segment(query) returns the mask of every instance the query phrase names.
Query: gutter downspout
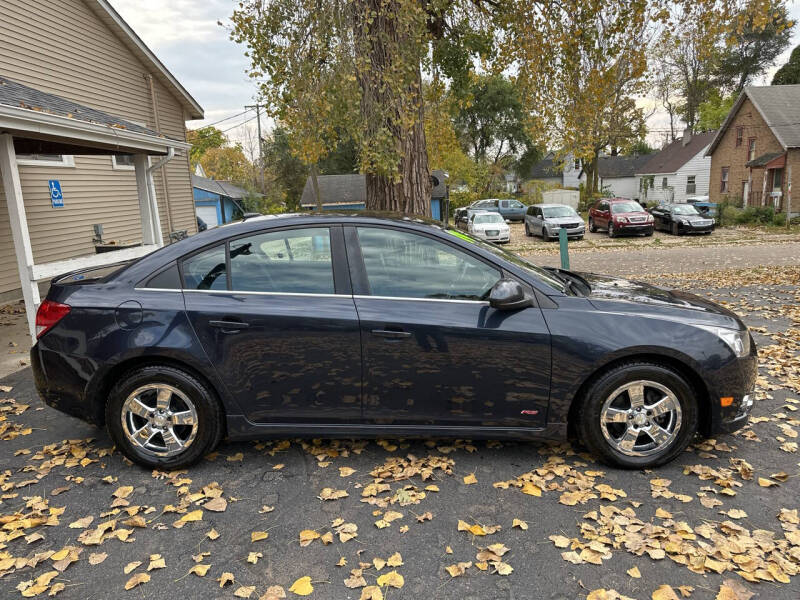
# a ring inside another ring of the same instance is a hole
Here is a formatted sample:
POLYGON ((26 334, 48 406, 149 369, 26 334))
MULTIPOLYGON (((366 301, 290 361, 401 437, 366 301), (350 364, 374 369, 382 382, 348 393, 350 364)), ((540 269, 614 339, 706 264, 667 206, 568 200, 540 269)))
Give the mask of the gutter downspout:
MULTIPOLYGON (((152 75, 148 73, 146 76, 148 82, 151 98, 152 109, 154 118, 155 130, 162 135, 153 79, 152 75)), ((164 194, 167 223, 169 232, 173 231, 171 207, 166 179, 166 173, 162 171, 161 176, 162 190, 164 194)), ((169 161, 164 161, 158 163, 162 165, 169 161)), ((170 149, 173 154, 174 157, 174 149, 170 149)))
MULTIPOLYGON (((162 167, 175 157, 175 147, 169 147, 167 155, 163 157, 154 164, 147 168, 147 183, 151 206, 151 214, 158 214, 158 209, 153 176, 153 171, 162 167)), ((163 239, 163 235, 159 227, 158 230, 153 232, 155 239, 160 247, 164 245, 163 239)), ((171 224, 169 224, 169 206, 167 203, 167 215, 170 233, 172 230, 171 224)))

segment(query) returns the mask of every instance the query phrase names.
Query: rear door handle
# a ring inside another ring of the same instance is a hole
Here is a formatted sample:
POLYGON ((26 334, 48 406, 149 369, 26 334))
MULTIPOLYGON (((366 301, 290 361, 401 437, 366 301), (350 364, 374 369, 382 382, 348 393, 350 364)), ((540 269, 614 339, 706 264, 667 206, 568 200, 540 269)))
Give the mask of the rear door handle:
POLYGON ((208 323, 212 327, 221 329, 224 333, 234 333, 247 328, 251 325, 242 321, 218 320, 213 320, 208 323))
POLYGON ((395 330, 381 330, 377 329, 371 331, 372 334, 387 339, 399 340, 402 339, 410 338, 412 334, 408 332, 395 330))

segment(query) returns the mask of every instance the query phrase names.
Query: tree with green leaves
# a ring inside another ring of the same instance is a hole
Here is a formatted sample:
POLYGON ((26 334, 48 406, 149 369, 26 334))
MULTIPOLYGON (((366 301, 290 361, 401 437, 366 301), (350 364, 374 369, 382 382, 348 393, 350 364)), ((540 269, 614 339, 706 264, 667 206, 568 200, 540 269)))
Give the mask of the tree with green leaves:
POLYGON ((800 84, 800 44, 793 49, 788 61, 778 69, 773 78, 772 85, 783 85, 800 84))
POLYGON ((733 94, 737 95, 758 76, 765 72, 774 63, 776 59, 789 45, 794 24, 789 18, 785 2, 778 0, 771 3, 764 14, 753 14, 747 8, 743 8, 739 26, 730 33, 726 46, 720 52, 715 73, 715 79, 719 86, 733 94))
MULTIPOLYGON (((726 15, 735 13, 744 0, 404 0, 240 0, 232 16, 231 38, 247 46, 251 76, 260 84, 260 95, 270 114, 293 132, 292 153, 313 169, 337 144, 342 132, 357 145, 360 171, 367 175, 367 207, 428 215, 430 184, 425 119, 424 81, 441 79, 456 89, 465 84, 479 63, 484 71, 513 73, 534 135, 568 140, 581 156, 594 157, 603 138, 618 146, 639 138, 641 115, 634 102, 637 75, 643 71, 644 32, 650 32, 655 24, 672 28, 670 7, 677 6, 692 15, 695 28, 727 27, 726 15)), ((758 8, 770 0, 747 0, 758 8)))
POLYGON ((226 145, 228 141, 223 132, 212 126, 187 131, 187 141, 193 145, 190 151, 190 158, 193 163, 198 163, 205 152, 212 148, 221 148, 226 145))
POLYGON ((697 130, 702 131, 710 131, 718 129, 727 117, 737 97, 733 94, 723 97, 716 89, 709 94, 709 98, 698 107, 698 111, 699 117, 697 123, 697 130))

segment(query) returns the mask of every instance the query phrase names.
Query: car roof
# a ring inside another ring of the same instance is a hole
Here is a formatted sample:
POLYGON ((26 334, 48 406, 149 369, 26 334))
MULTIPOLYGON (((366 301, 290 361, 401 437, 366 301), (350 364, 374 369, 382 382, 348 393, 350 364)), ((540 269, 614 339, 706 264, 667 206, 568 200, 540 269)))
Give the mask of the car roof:
POLYGON ((568 205, 563 204, 551 203, 540 203, 533 205, 542 208, 563 207, 574 208, 568 205))
POLYGON ((609 198, 603 199, 611 203, 624 202, 637 202, 634 200, 629 198, 616 197, 612 198, 609 198))

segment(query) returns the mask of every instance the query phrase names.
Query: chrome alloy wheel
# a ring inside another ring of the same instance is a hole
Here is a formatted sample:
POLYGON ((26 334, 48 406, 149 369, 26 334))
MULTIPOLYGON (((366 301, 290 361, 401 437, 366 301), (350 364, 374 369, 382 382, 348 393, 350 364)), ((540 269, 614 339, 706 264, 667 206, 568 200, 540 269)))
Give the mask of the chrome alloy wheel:
POLYGON ((124 401, 121 413, 122 429, 128 441, 134 446, 152 455, 160 457, 170 457, 181 453, 193 443, 198 430, 198 418, 195 406, 183 392, 172 386, 165 384, 148 384, 133 391, 124 401))
POLYGON ((602 432, 607 442, 615 449, 621 453, 629 456, 644 457, 662 452, 675 440, 681 427, 682 415, 680 404, 674 392, 662 384, 646 380, 636 380, 620 387, 610 394, 603 404, 600 415, 602 432))

